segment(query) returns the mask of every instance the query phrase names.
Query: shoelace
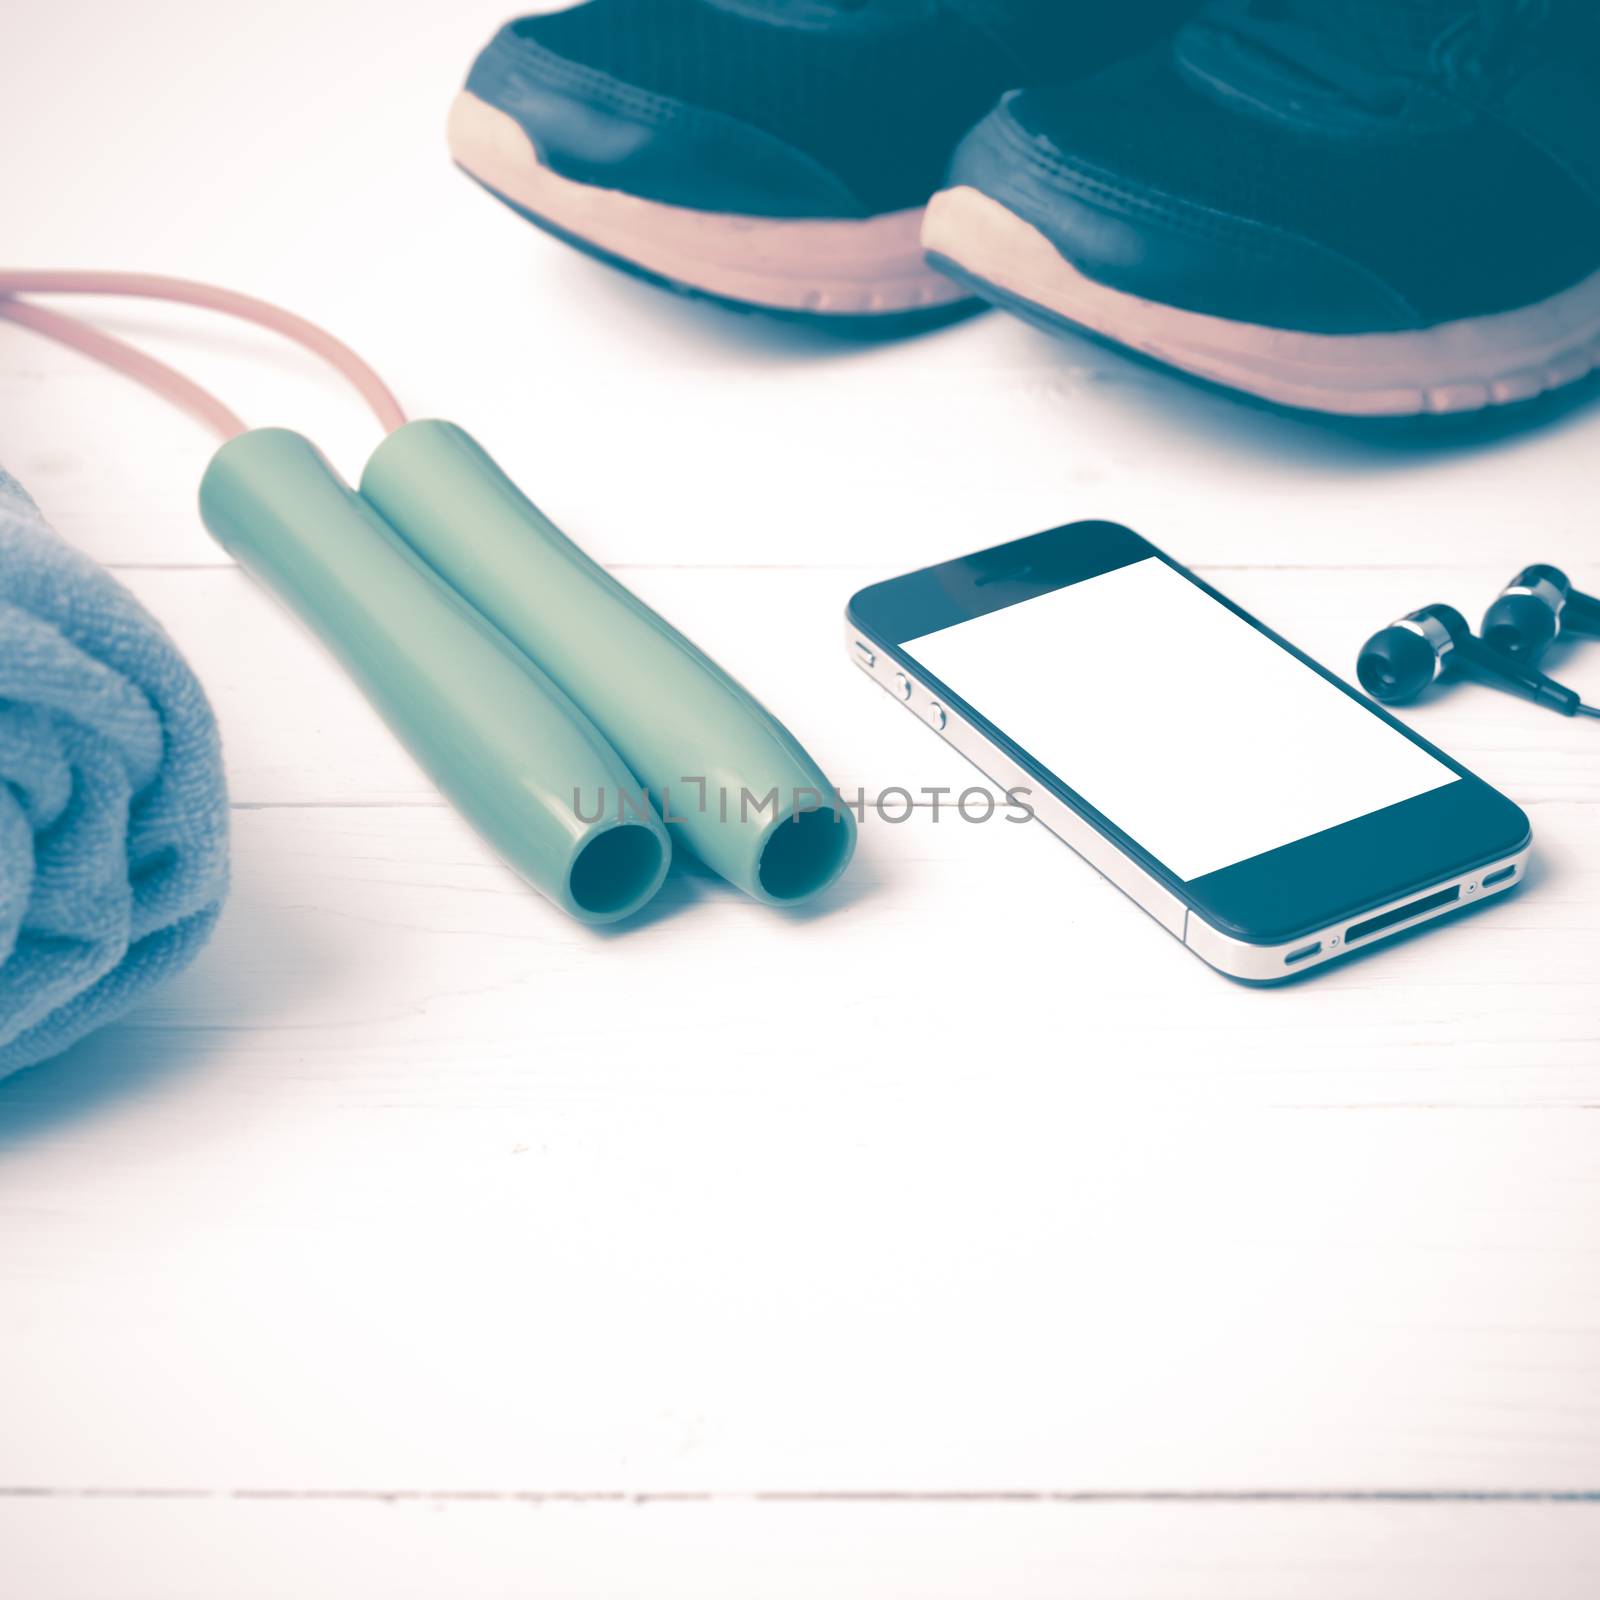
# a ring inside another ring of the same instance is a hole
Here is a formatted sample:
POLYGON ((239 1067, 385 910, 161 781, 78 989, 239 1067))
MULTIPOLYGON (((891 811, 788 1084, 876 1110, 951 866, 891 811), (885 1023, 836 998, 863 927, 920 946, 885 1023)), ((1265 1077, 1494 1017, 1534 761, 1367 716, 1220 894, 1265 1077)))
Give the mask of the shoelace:
POLYGON ((1470 80, 1483 76, 1495 63, 1513 57, 1519 36, 1533 34, 1553 21, 1561 0, 1477 0, 1475 12, 1434 40, 1429 64, 1449 81, 1470 80))
POLYGON ((1346 94, 1369 110, 1382 111, 1402 104, 1408 82, 1432 80, 1454 85, 1479 82, 1515 56, 1523 41, 1533 37, 1560 12, 1592 0, 1219 0, 1204 12, 1206 19, 1242 40, 1346 94))

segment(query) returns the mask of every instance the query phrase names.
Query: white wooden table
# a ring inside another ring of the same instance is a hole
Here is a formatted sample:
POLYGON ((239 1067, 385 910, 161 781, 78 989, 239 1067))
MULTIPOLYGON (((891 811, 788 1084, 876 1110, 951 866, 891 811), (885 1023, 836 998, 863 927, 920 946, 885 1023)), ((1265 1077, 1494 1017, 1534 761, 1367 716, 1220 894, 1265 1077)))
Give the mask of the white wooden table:
MULTIPOLYGON (((1529 809, 1541 856, 1525 890, 1488 910, 1285 991, 1250 991, 1214 976, 1038 827, 868 823, 848 879, 806 914, 775 915, 686 866, 636 926, 602 935, 564 921, 485 853, 318 649, 208 543, 192 507, 206 436, 117 378, 0 326, 0 454, 66 536, 112 567, 178 637, 219 708, 234 800, 236 886, 218 938, 188 975, 120 1027, 0 1089, 0 1594, 18 1600, 254 1600, 258 1597, 1171 1597, 1584 1597, 1600 1589, 1600 732, 1470 687, 1415 708, 1415 724, 1529 809)), ((863 346, 676 301, 596 266, 517 223, 449 168, 441 140, 448 95, 504 3, 21 0, 0 53, 6 256, 17 263, 167 269, 255 290, 322 320, 373 358, 412 408, 473 430, 556 519, 772 704, 844 786, 966 784, 970 769, 851 669, 838 640, 847 595, 870 579, 1082 515, 1128 520, 1335 667, 1384 620, 1435 598, 1475 613, 1525 561, 1550 559, 1600 589, 1600 409, 1589 403, 1501 437, 1385 442, 1251 409, 995 315, 898 345, 863 346)), ((299 354, 213 320, 136 305, 109 322, 223 391, 251 420, 300 426, 354 474, 374 436, 357 404, 299 354)), ((1600 695, 1598 648, 1561 659, 1559 674, 1600 695)))

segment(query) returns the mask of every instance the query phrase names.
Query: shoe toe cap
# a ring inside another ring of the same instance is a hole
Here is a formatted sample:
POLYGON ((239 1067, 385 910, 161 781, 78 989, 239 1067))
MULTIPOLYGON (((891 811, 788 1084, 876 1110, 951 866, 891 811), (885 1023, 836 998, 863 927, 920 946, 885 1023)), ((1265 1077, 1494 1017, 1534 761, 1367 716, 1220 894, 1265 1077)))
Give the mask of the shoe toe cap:
POLYGON ((1332 334, 1397 331, 1422 322, 1415 307, 1380 272, 1311 238, 1238 214, 1195 203, 1125 171, 1099 153, 1087 160, 1056 132, 1052 91, 1023 91, 1010 94, 959 145, 950 170, 950 186, 969 186, 987 194, 1039 230, 1080 273, 1115 290, 1191 311, 1264 326, 1332 334))
POLYGON ((547 48, 515 23, 497 33, 473 64, 465 90, 514 119, 527 135, 541 161, 564 178, 666 204, 710 212, 777 217, 860 217, 867 211, 846 183, 813 158, 762 129, 731 116, 641 89, 547 48))

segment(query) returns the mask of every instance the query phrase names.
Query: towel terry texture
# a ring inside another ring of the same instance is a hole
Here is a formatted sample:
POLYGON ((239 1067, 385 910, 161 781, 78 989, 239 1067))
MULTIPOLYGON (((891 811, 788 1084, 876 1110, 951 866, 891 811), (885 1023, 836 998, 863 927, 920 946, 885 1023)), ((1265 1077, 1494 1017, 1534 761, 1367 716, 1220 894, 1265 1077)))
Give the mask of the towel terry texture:
POLYGON ((188 963, 212 930, 227 883, 227 800, 215 721, 199 684, 160 626, 109 573, 58 540, 16 481, 0 470, 0 1077, 55 1054, 112 1018, 188 963))

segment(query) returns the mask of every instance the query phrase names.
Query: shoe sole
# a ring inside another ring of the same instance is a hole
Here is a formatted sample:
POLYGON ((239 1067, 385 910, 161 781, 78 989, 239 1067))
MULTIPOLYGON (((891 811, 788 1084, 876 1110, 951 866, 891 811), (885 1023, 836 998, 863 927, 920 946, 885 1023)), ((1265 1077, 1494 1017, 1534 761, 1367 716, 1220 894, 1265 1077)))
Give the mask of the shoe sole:
POLYGON ((1520 402, 1579 381, 1600 365, 1600 272, 1531 307, 1404 332, 1330 336, 1251 324, 1168 306, 1105 286, 1085 276, 1033 225, 978 189, 963 185, 935 194, 926 210, 922 241, 932 260, 985 296, 1024 308, 1055 325, 1088 331, 1184 372, 1282 406, 1348 416, 1375 417, 1469 412, 1520 402))
POLYGON ((454 160, 474 179, 528 219, 616 263, 671 286, 744 307, 817 317, 878 318, 939 311, 970 298, 966 292, 927 263, 921 246, 922 207, 862 219, 787 219, 698 211, 568 179, 543 163, 525 130, 512 117, 464 90, 452 105, 448 126, 449 147, 454 160))

